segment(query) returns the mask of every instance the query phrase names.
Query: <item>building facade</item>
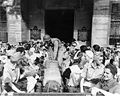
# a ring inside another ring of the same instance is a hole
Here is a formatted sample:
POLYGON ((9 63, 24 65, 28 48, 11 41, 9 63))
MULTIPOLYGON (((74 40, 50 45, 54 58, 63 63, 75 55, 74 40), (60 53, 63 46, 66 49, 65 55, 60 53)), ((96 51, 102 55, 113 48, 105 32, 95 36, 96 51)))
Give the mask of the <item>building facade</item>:
POLYGON ((40 36, 38 36, 41 40, 45 33, 50 34, 52 38, 53 37, 56 37, 61 39, 62 40, 67 42, 74 38, 79 41, 86 42, 86 44, 91 45, 98 44, 104 47, 108 46, 109 45, 114 45, 116 46, 119 42, 120 31, 119 33, 120 25, 120 21, 119 17, 120 11, 120 0, 7 0, 8 5, 4 0, 0 0, 0 2, 2 5, 0 8, 0 15, 0 40, 7 42, 7 41, 12 44, 16 44, 25 40, 30 40, 32 35, 33 37, 31 38, 34 38, 38 32, 40 32, 40 36))

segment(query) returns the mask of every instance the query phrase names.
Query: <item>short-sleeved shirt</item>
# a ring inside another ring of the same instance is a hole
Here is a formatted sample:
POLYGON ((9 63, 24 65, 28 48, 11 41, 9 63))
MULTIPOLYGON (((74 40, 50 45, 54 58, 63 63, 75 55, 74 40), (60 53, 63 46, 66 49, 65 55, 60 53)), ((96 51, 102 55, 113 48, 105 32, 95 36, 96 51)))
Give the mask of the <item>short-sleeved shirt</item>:
POLYGON ((10 82, 17 82, 18 78, 19 78, 19 74, 20 74, 19 68, 16 68, 16 65, 14 65, 8 60, 6 64, 4 65, 3 76, 3 84, 10 82))
POLYGON ((96 66, 92 63, 94 62, 90 63, 86 63, 83 69, 83 71, 81 75, 83 77, 87 79, 88 80, 94 79, 97 78, 101 78, 104 72, 104 65, 102 64, 98 66, 96 66))
POLYGON ((100 88, 111 93, 116 93, 120 94, 120 85, 116 80, 112 80, 110 81, 102 81, 98 83, 100 88))
POLYGON ((68 85, 71 86, 77 86, 79 83, 80 74, 82 73, 82 69, 81 71, 78 65, 73 65, 71 66, 70 67, 71 72, 69 81, 68 85))

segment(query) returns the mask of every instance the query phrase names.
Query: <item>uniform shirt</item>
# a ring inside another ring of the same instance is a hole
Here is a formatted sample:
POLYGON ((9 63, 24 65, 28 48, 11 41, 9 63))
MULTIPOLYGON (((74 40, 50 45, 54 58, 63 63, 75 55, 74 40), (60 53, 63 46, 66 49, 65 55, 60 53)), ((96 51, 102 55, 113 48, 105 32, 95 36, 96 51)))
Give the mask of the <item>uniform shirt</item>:
POLYGON ((111 93, 116 93, 120 94, 120 84, 115 80, 112 80, 108 81, 102 81, 98 83, 99 88, 100 88, 111 93))
POLYGON ((15 65, 10 62, 10 60, 8 60, 4 66, 3 75, 3 84, 7 83, 8 82, 17 82, 19 78, 20 72, 19 68, 16 68, 16 63, 15 65))
POLYGON ((87 79, 88 80, 94 79, 97 78, 101 78, 104 72, 104 65, 102 64, 98 66, 96 66, 92 63, 94 62, 90 63, 86 63, 83 69, 83 71, 81 75, 83 77, 87 79))
POLYGON ((82 73, 82 69, 81 71, 78 65, 74 65, 70 66, 70 68, 71 72, 69 81, 68 86, 77 86, 79 84, 80 74, 82 73))
POLYGON ((58 52, 59 48, 61 45, 61 43, 59 39, 57 38, 52 38, 51 40, 54 45, 53 52, 54 50, 53 55, 54 53, 54 59, 57 59, 58 52))

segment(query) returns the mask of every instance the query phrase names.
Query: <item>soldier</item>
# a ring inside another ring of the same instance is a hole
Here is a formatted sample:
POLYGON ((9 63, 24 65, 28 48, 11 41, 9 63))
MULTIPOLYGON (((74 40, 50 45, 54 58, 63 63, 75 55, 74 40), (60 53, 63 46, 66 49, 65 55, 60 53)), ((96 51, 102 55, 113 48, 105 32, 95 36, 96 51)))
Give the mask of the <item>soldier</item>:
POLYGON ((58 52, 60 45, 60 40, 57 38, 52 38, 47 34, 43 37, 44 45, 47 49, 48 49, 50 54, 49 53, 50 58, 55 59, 53 60, 57 60, 58 52), (51 56, 50 57, 50 55, 51 55, 51 56))

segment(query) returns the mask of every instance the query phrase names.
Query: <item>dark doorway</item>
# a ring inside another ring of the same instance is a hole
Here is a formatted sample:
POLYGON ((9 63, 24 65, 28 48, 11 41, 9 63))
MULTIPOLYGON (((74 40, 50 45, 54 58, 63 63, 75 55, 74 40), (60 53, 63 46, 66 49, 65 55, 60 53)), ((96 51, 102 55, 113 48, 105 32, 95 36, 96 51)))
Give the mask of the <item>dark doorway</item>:
POLYGON ((63 41, 68 42, 70 42, 71 41, 73 37, 74 23, 74 10, 69 9, 65 10, 67 9, 63 10, 59 9, 60 10, 45 10, 45 29, 46 33, 50 35, 51 37, 56 38, 56 37, 63 41))

